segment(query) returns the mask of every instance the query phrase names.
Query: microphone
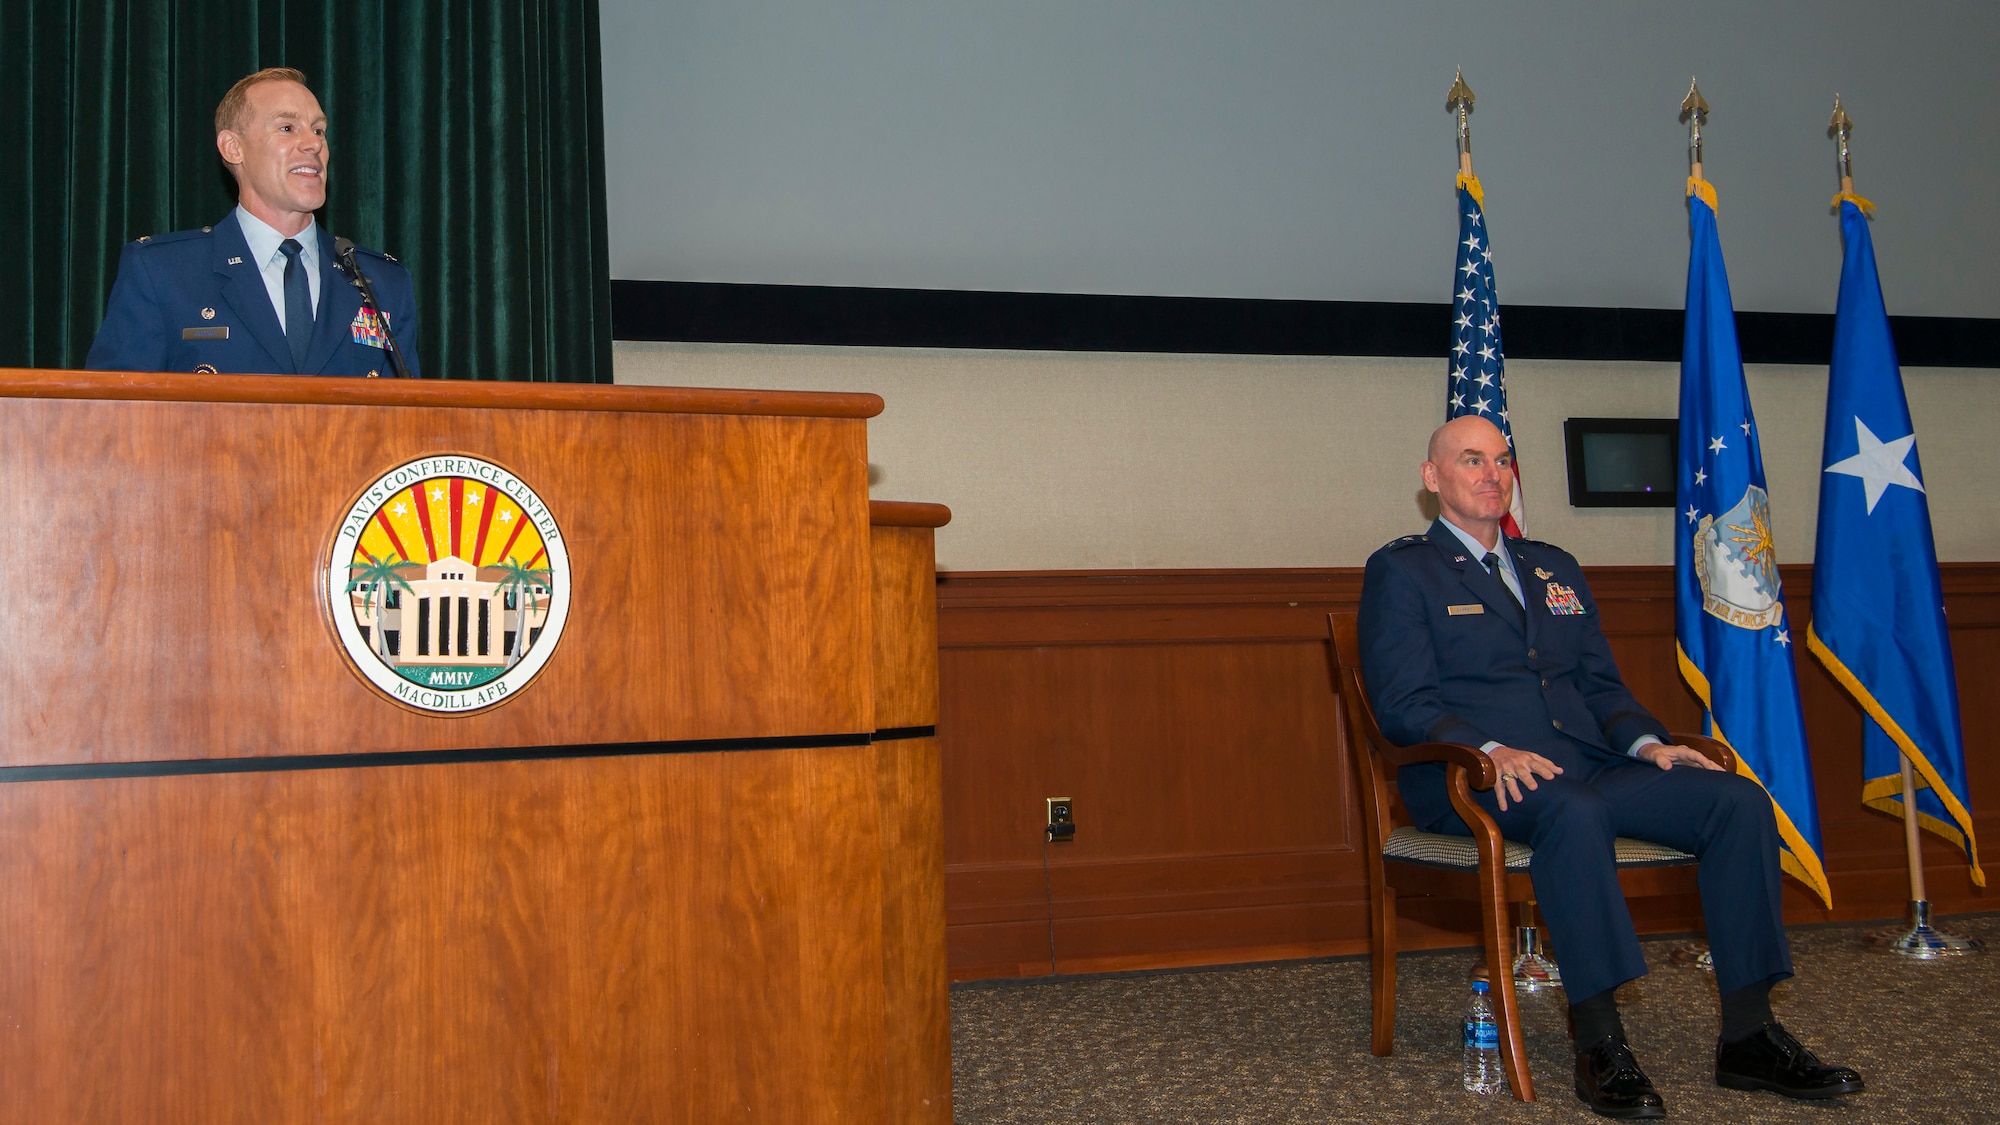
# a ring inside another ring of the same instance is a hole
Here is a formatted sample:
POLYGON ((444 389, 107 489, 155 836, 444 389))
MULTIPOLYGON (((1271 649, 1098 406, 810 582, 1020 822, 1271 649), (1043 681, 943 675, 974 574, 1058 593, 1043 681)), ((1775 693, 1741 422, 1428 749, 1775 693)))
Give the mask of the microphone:
POLYGON ((388 318, 374 294, 370 282, 358 267, 355 258, 356 246, 351 240, 337 235, 334 240, 337 259, 344 272, 348 274, 351 284, 360 290, 367 305, 375 311, 387 344, 387 350, 397 369, 399 377, 410 377, 410 370, 401 352, 388 318))

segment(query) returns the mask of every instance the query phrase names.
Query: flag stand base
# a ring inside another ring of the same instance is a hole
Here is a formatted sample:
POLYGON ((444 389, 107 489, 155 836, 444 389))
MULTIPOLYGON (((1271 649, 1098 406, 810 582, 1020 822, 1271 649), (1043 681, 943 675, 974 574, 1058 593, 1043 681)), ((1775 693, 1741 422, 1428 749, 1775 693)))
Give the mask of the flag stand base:
POLYGON ((1516 948, 1520 951, 1514 960, 1513 973, 1516 992, 1529 994, 1562 989, 1560 968, 1541 951, 1538 929, 1535 925, 1521 925, 1516 928, 1516 948))
POLYGON ((1930 921, 1930 902, 1916 899, 1910 903, 1911 925, 1888 928, 1865 936, 1864 943, 1869 948, 1916 960, 1937 960, 1985 952, 1984 943, 1978 939, 1961 937, 1934 928, 1930 921))

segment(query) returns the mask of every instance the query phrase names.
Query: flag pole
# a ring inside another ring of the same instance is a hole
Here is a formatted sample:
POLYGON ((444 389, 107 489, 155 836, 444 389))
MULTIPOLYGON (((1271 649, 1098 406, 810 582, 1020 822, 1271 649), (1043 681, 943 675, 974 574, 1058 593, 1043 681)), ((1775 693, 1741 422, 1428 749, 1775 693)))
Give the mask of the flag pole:
POLYGON ((1867 946, 1914 960, 1936 960, 1985 952, 1983 942, 1937 929, 1931 923, 1931 904, 1928 900, 1921 854, 1914 768, 1909 756, 1900 755, 1903 808, 1902 815, 1911 890, 1909 925, 1895 926, 1866 936, 1867 946))
POLYGON ((1849 144, 1849 134, 1852 123, 1843 106, 1840 96, 1836 93, 1834 111, 1829 123, 1828 135, 1836 140, 1841 196, 1853 196, 1853 183, 1849 144))
MULTIPOLYGON (((1559 967, 1542 952, 1535 912, 1535 900, 1531 897, 1519 903, 1512 974, 1516 992, 1532 994, 1562 987, 1559 967)), ((1455 71, 1454 82, 1448 91, 1446 109, 1455 117, 1459 184, 1473 193, 1476 200, 1482 195, 1473 169, 1468 118, 1474 109, 1476 96, 1465 81, 1460 68, 1455 71)), ((1488 979, 1492 970, 1487 967, 1488 979)))
MULTIPOLYGON (((1688 124, 1690 129, 1688 149, 1690 169, 1688 191, 1693 196, 1704 181, 1703 170, 1701 129, 1709 112, 1709 105, 1701 95, 1695 80, 1691 77, 1690 89, 1680 108, 1680 120, 1688 124)), ((1705 940, 1689 940, 1670 950, 1668 957, 1670 963, 1712 973, 1714 969, 1712 952, 1705 940)), ((1712 195, 1705 197, 1713 206, 1712 195)))
POLYGON ((1928 898, 1920 847, 1920 833, 1918 817, 1910 814, 1916 809, 1916 792, 1914 768, 1907 755, 1899 755, 1900 761, 1904 813, 1903 820, 1912 902, 1913 909, 1920 906, 1928 913, 1928 898))
POLYGON ((1460 176, 1469 178, 1473 176, 1473 169, 1469 131, 1469 116, 1474 107, 1475 96, 1463 79, 1462 69, 1458 69, 1447 97, 1447 110, 1455 114, 1457 123, 1458 172, 1460 176))
MULTIPOLYGON (((1899 752, 1903 823, 1910 892, 1910 924, 1905 927, 1895 927, 1867 936, 1869 946, 1911 959, 1930 960, 1983 952, 1983 943, 1938 930, 1930 922, 1931 910, 1923 867, 1915 769, 1907 752, 1899 752)), ((1828 136, 1836 141, 1840 191, 1834 200, 1836 212, 1841 201, 1852 202, 1866 214, 1875 210, 1872 203, 1855 194, 1851 169, 1850 134, 1853 123, 1836 93, 1834 110, 1828 126, 1828 136)))
POLYGON ((1696 81, 1691 77, 1690 89, 1681 106, 1680 120, 1689 124, 1690 131, 1689 140, 1690 180, 1703 181, 1703 149, 1702 128, 1711 109, 1699 91, 1696 81))

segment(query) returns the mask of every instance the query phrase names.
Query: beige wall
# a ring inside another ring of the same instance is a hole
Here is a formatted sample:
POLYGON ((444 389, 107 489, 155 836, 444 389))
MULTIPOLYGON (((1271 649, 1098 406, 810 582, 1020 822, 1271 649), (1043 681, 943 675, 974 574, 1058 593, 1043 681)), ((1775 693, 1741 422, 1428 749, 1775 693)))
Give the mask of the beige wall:
MULTIPOLYGON (((870 429, 871 473, 876 498, 942 502, 955 514, 936 542, 941 569, 996 570, 1357 566, 1385 540, 1423 527, 1415 468, 1442 409, 1443 360, 1407 359, 1015 352, 618 342, 614 366, 618 383, 875 392, 887 403, 870 429)), ((1591 564, 1671 563, 1675 520, 1667 509, 1573 509, 1568 505, 1561 422, 1570 416, 1675 416, 1678 372, 1674 363, 1510 362, 1508 382, 1531 536, 1556 542, 1591 564)), ((2000 560, 2000 506, 1985 489, 1986 447, 2000 427, 2000 371, 1913 369, 1905 373, 1942 561, 2000 560)), ((1750 369, 1782 562, 1811 560, 1825 394, 1824 368, 1761 365, 1750 369)))

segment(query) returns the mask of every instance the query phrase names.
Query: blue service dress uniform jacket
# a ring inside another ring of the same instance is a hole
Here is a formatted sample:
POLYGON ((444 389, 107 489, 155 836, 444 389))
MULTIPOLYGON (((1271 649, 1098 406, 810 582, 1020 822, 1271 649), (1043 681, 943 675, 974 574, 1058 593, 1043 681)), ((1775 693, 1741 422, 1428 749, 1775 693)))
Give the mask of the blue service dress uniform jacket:
MULTIPOLYGON (((264 282, 233 213, 211 227, 138 239, 124 248, 106 314, 84 364, 94 370, 326 375, 386 378, 399 375, 373 316, 363 316, 363 298, 336 260, 332 236, 319 226, 320 297, 305 361, 297 367, 264 282)), ((356 247, 356 259, 385 309, 412 378, 420 375, 414 290, 408 271, 387 255, 356 247)))
POLYGON ((1427 536, 1410 536, 1387 545, 1368 561, 1360 617, 1367 681, 1384 734, 1396 742, 1448 741, 1480 746, 1489 740, 1551 756, 1606 756, 1623 762, 1632 743, 1646 733, 1665 739, 1668 731, 1627 691, 1599 625, 1596 608, 1576 560, 1560 548, 1530 540, 1508 539, 1527 614, 1506 589, 1440 520, 1427 536))
MULTIPOLYGON (((1580 1001, 1645 973, 1645 962, 1616 878, 1613 839, 1628 835, 1678 848, 1700 857, 1703 905, 1720 985, 1725 991, 1792 975, 1780 911, 1779 843, 1768 794, 1746 777, 1684 766, 1665 771, 1626 753, 1643 734, 1670 741, 1665 727, 1634 698, 1621 679, 1580 566, 1567 551, 1531 540, 1505 539, 1523 593, 1521 604, 1440 519, 1426 535, 1404 537, 1378 550, 1367 562, 1359 618, 1364 678, 1383 734, 1399 744, 1446 740, 1478 747, 1490 741, 1543 755, 1565 771, 1501 812, 1492 791, 1475 795, 1507 836, 1536 848, 1531 873, 1569 996, 1580 1001)), ((1443 766, 1427 764, 1400 769, 1397 784, 1414 823, 1428 831, 1467 833, 1445 792, 1443 766)))

